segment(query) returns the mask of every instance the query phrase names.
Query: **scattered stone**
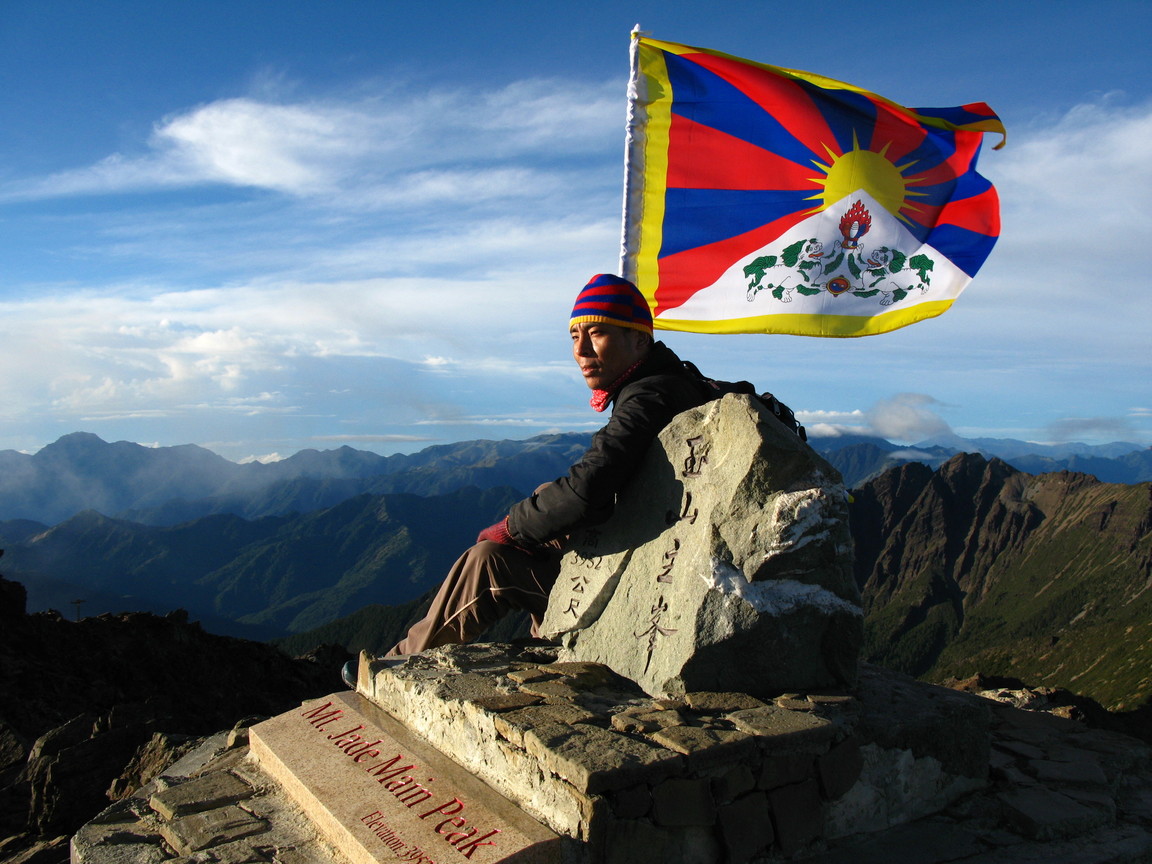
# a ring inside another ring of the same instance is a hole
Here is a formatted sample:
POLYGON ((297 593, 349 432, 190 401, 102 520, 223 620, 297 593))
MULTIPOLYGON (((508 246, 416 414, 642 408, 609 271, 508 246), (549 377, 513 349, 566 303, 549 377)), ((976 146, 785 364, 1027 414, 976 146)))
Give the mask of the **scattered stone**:
POLYGON ((732 712, 729 718, 736 728, 751 735, 758 735, 770 740, 766 742, 774 749, 786 749, 806 745, 818 746, 826 744, 837 733, 837 726, 828 720, 805 712, 795 712, 772 706, 732 712))
POLYGON ((495 716, 493 720, 496 731, 510 742, 519 747, 524 747, 524 733, 530 730, 540 730, 555 727, 566 729, 578 723, 582 723, 597 719, 596 715, 584 708, 574 705, 534 705, 522 709, 509 711, 495 716))
POLYGON ((217 809, 208 809, 175 819, 161 827, 161 834, 181 855, 188 855, 207 848, 265 832, 268 827, 263 821, 234 805, 230 805, 217 809))
POLYGON ((761 792, 754 792, 719 810, 719 822, 728 860, 735 862, 747 861, 770 847, 775 838, 767 796, 761 792))
POLYGON ((639 732, 650 733, 683 725, 686 721, 678 710, 645 710, 641 708, 631 708, 612 716, 612 728, 624 732, 639 732))
POLYGON ((523 684, 520 689, 522 693, 551 700, 573 700, 580 691, 562 678, 553 680, 535 681, 523 684))
POLYGON ((562 676, 576 689, 585 691, 611 686, 618 683, 618 677, 606 666, 600 663, 582 662, 555 662, 546 667, 551 671, 562 676))
POLYGON ((784 753, 778 755, 774 755, 765 760, 758 785, 760 789, 770 790, 783 786, 798 783, 814 776, 815 767, 814 756, 810 754, 800 753, 784 753))
POLYGON ((652 794, 647 784, 638 784, 638 785, 614 791, 611 796, 613 813, 618 820, 631 820, 638 819, 647 815, 652 807, 652 794))
POLYGON ((1009 740, 999 740, 993 745, 996 749, 1012 755, 1016 757, 1021 757, 1025 759, 1041 759, 1045 757, 1045 752, 1042 748, 1032 745, 1017 741, 1009 740))
POLYGON ((675 837, 670 833, 641 820, 618 821, 610 827, 606 842, 605 855, 606 864, 635 864, 644 860, 661 861, 674 860, 675 837))
MULTIPOLYGON (((804 710, 787 710, 755 697, 754 708, 735 708, 749 703, 720 691, 693 691, 680 698, 647 696, 634 685, 614 679, 611 687, 573 694, 570 699, 501 714, 481 710, 475 701, 444 700, 442 689, 427 669, 377 667, 363 692, 403 722, 417 727, 430 741, 558 833, 583 840, 596 850, 614 834, 617 821, 654 819, 653 788, 667 780, 706 780, 716 812, 753 792, 768 793, 791 786, 784 799, 816 790, 818 835, 831 839, 860 830, 877 830, 934 812, 987 781, 988 711, 985 701, 867 667, 856 699, 823 690, 824 704, 804 700, 804 710), (949 773, 944 764, 968 767, 984 756, 980 780, 949 773), (575 710, 574 724, 556 713, 575 710), (859 743, 884 738, 886 747, 859 743)), ((658 830, 675 835, 671 862, 688 862, 692 853, 724 855, 724 831, 718 822, 710 825, 659 825, 658 830)), ((437 650, 441 676, 475 671, 446 648, 437 650)), ((807 848, 807 827, 788 835, 807 848)), ((780 853, 779 831, 772 849, 780 853)))
POLYGON ((818 757, 816 762, 821 788, 826 799, 835 800, 846 794, 859 781, 863 768, 863 756, 861 752, 859 738, 849 738, 832 748, 829 752, 818 757))
POLYGON ((545 669, 538 666, 532 666, 521 669, 515 669, 511 670, 507 673, 507 677, 514 682, 521 684, 540 681, 554 680, 559 677, 559 674, 545 669))
POLYGON ((815 705, 806 699, 792 698, 778 698, 772 703, 777 707, 792 711, 809 711, 814 710, 815 705))
POLYGON ((496 713, 512 711, 537 705, 542 701, 542 697, 533 695, 520 691, 506 693, 501 692, 475 699, 475 704, 484 710, 496 713))
POLYGON ((702 713, 728 713, 740 710, 757 708, 765 706, 765 702, 747 694, 735 692, 694 691, 685 694, 684 701, 687 706, 694 711, 702 713))
MULTIPOLYGON (((658 700, 627 692, 573 696, 581 703, 533 705, 514 728, 505 721, 510 714, 481 708, 481 688, 465 687, 449 698, 437 678, 476 670, 465 661, 450 661, 388 674, 402 678, 378 689, 421 716, 422 730, 451 732, 455 755, 483 755, 467 769, 488 781, 514 784, 501 790, 518 806, 562 821, 565 832, 585 845, 569 848, 569 863, 700 864, 803 857, 815 864, 938 864, 968 860, 975 864, 1048 864, 1052 861, 1103 864, 1152 861, 1152 749, 1132 738, 1079 727, 1069 731, 1015 716, 1017 709, 998 708, 991 728, 984 713, 968 713, 938 696, 937 689, 867 667, 857 699, 819 704, 817 714, 768 706, 730 711, 700 711, 672 699, 658 712, 658 700), (818 743, 801 734, 780 748, 765 734, 735 733, 756 744, 735 761, 708 760, 725 749, 731 714, 765 710, 825 722, 833 733, 818 743), (947 773, 945 763, 968 770, 974 758, 957 752, 974 740, 970 722, 983 729, 985 758, 1007 777, 1010 768, 1026 786, 1000 779, 995 790, 979 788, 986 780, 947 773), (614 719, 655 715, 682 721, 643 733, 616 729, 614 719), (668 762, 619 754, 620 741, 638 743, 668 762), (522 737, 519 746, 495 731, 500 723, 522 737), (576 724, 555 721, 560 715, 584 717, 576 724), (553 749, 564 758, 545 757, 543 747, 553 749), (694 738, 657 740, 668 733, 694 738)), ((206 812, 240 809, 268 830, 233 839, 220 830, 216 844, 189 854, 189 860, 231 862, 275 861, 284 864, 347 864, 340 851, 316 836, 315 826, 278 799, 285 796, 241 748, 225 749, 226 732, 165 771, 172 791, 189 787, 194 775, 233 774, 256 791, 253 797, 206 812)), ((162 816, 144 803, 165 784, 159 777, 148 788, 117 803, 75 835, 73 864, 149 864, 163 857, 162 816)), ((484 653, 493 680, 509 686, 492 651, 484 653)), ((231 826, 239 833, 256 826, 240 820, 231 826)), ((213 818, 228 825, 228 812, 213 818)))
POLYGON ((743 758, 749 758, 755 755, 756 745, 755 739, 747 734, 736 730, 712 729, 689 726, 674 726, 654 732, 649 737, 655 742, 673 751, 689 757, 690 766, 698 771, 719 764, 728 764, 743 758))
POLYGON ((756 779, 752 771, 747 764, 740 764, 729 768, 717 776, 713 777, 713 797, 720 804, 727 804, 756 788, 756 779))
POLYGON ((150 799, 151 807, 166 820, 239 802, 253 796, 254 790, 245 781, 228 772, 218 772, 176 785, 155 794, 150 799))
POLYGON ((524 737, 525 749, 548 770, 569 782, 578 790, 594 793, 631 784, 638 780, 655 781, 681 770, 681 757, 645 740, 616 735, 594 726, 585 725, 568 729, 569 734, 548 738, 536 730, 528 730, 524 737))
POLYGON ((1011 789, 998 796, 1011 823, 1026 836, 1036 840, 1046 841, 1077 836, 1106 822, 1106 817, 1098 811, 1089 808, 1064 795, 1043 787, 1011 789))
POLYGON ((775 831, 782 853, 786 856, 791 856, 821 836, 821 803, 818 785, 815 780, 808 780, 801 783, 780 787, 767 793, 774 819, 775 831))
POLYGON ((818 706, 836 706, 843 707, 853 702, 854 698, 852 695, 846 693, 832 692, 809 692, 805 698, 810 702, 818 706))
POLYGON ((1053 782, 1084 786, 1105 787, 1109 783, 1098 761, 1088 755, 1073 762, 1038 759, 1029 760, 1028 766, 1039 781, 1047 783, 1053 782))

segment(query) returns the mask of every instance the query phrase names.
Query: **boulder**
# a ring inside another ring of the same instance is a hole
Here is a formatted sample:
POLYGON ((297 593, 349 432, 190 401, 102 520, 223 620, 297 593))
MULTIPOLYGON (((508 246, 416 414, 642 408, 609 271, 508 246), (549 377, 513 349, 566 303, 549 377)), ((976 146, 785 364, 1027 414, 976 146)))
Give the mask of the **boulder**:
POLYGON ((782 424, 754 397, 733 394, 680 414, 658 437, 608 523, 580 532, 566 554, 542 628, 544 636, 561 641, 566 659, 603 663, 641 686, 650 695, 678 695, 697 690, 732 691, 768 696, 787 691, 852 685, 862 641, 862 608, 852 569, 852 544, 847 521, 847 495, 838 472, 782 424))

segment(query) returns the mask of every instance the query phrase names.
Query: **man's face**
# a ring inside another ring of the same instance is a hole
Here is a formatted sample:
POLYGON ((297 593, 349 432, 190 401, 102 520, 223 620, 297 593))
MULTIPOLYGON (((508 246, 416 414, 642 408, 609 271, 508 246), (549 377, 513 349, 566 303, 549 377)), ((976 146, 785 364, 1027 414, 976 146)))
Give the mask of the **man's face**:
POLYGON ((573 348, 573 355, 590 390, 605 389, 633 365, 647 354, 650 343, 648 335, 637 330, 604 323, 581 323, 572 325, 570 331, 573 348))

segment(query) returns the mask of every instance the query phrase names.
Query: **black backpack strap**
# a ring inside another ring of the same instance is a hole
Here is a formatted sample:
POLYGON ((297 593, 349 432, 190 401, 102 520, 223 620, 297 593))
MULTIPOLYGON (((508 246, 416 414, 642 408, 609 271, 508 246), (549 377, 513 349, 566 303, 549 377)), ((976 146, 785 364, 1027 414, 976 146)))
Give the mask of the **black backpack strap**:
POLYGON ((690 361, 681 361, 684 368, 709 388, 716 399, 728 393, 742 393, 755 396, 772 412, 775 417, 804 441, 807 441, 806 430, 796 419, 793 411, 769 392, 758 394, 755 386, 748 381, 730 382, 717 381, 706 376, 690 361))
POLYGON ((806 428, 798 422, 793 411, 785 404, 781 402, 770 392, 764 392, 758 396, 768 409, 787 427, 799 436, 801 440, 807 441, 806 428))

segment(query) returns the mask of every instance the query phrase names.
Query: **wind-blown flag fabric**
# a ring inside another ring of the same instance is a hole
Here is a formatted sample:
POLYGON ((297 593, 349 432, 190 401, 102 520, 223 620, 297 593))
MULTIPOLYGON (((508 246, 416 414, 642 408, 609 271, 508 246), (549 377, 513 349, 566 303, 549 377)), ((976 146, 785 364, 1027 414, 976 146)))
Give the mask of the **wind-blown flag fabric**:
POLYGON ((984 131, 1005 133, 999 118, 982 102, 951 108, 907 108, 858 87, 808 73, 761 64, 713 51, 650 39, 634 33, 621 275, 637 284, 650 302, 658 329, 721 333, 759 332, 841 337, 878 334, 938 315, 947 310, 987 258, 999 234, 999 203, 994 187, 975 170, 984 131))

